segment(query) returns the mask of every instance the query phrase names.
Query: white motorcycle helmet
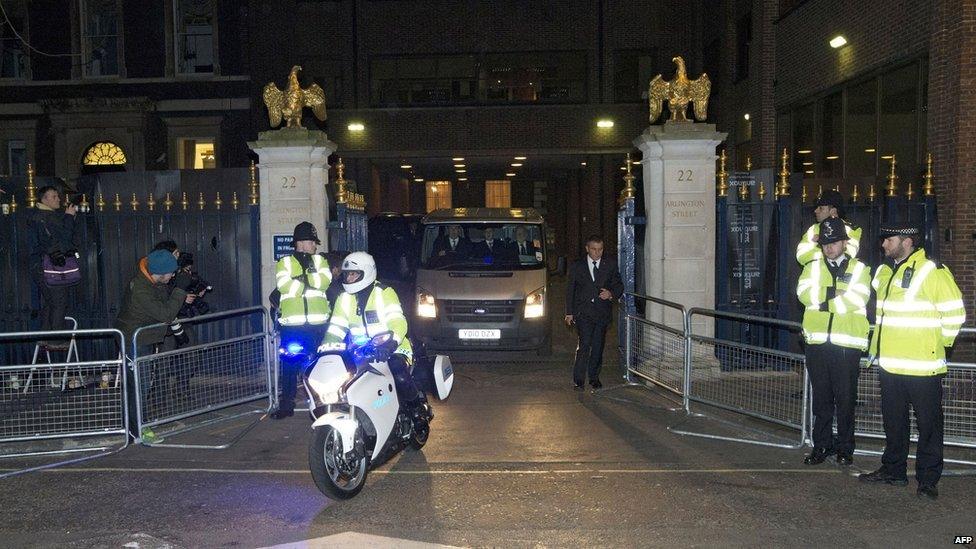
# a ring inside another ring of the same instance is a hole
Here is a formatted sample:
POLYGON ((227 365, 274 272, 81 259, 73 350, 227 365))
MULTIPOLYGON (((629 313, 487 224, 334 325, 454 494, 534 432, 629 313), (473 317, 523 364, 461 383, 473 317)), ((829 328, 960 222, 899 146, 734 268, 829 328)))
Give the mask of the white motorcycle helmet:
POLYGON ((353 252, 348 255, 343 262, 341 276, 343 281, 345 281, 347 272, 358 272, 362 275, 359 280, 351 284, 343 282, 343 287, 346 292, 353 294, 358 292, 371 285, 375 282, 377 273, 375 262, 372 256, 365 252, 353 252))

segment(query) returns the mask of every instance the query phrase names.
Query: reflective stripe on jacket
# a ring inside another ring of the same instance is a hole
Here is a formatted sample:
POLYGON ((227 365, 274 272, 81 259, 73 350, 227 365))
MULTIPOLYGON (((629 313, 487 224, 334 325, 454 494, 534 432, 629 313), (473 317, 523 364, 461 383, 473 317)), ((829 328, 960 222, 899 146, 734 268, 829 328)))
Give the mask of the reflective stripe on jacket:
POLYGON ((871 354, 877 356, 881 368, 891 373, 918 376, 932 376, 946 373, 945 347, 951 346, 966 318, 961 292, 948 268, 938 266, 926 257, 924 249, 918 249, 894 269, 886 262, 876 270, 872 283, 877 295, 877 326, 871 344, 871 354))
POLYGON ((325 337, 325 343, 333 347, 346 341, 347 334, 353 338, 364 337, 369 338, 386 331, 391 331, 398 346, 395 352, 405 355, 408 360, 412 360, 412 347, 407 336, 408 324, 395 290, 380 283, 374 283, 362 312, 358 312, 358 303, 357 294, 342 293, 336 301, 330 324, 325 337))
MULTIPOLYGON (((823 257, 821 249, 818 243, 814 240, 814 236, 818 236, 820 224, 816 222, 807 229, 796 248, 796 259, 801 265, 805 265, 811 261, 818 260, 823 257)), ((845 221, 845 228, 848 235, 848 242, 845 248, 845 253, 852 258, 856 258, 862 233, 862 228, 853 226, 845 221)))
POLYGON ((301 264, 294 255, 283 257, 276 263, 276 285, 281 294, 279 310, 280 314, 279 323, 284 326, 293 326, 306 324, 319 325, 328 322, 330 310, 329 302, 326 296, 326 291, 331 281, 331 272, 325 258, 318 254, 310 254, 311 262, 309 268, 303 271, 301 264))
POLYGON ((835 279, 828 266, 826 259, 821 259, 805 264, 797 286, 797 297, 805 307, 802 324, 805 341, 809 344, 831 343, 843 347, 865 350, 868 346, 869 324, 866 315, 866 306, 870 296, 870 276, 869 269, 855 258, 848 258, 844 271, 835 279), (828 287, 835 287, 835 297, 826 300, 828 287), (827 312, 821 311, 820 305, 827 302, 827 312))

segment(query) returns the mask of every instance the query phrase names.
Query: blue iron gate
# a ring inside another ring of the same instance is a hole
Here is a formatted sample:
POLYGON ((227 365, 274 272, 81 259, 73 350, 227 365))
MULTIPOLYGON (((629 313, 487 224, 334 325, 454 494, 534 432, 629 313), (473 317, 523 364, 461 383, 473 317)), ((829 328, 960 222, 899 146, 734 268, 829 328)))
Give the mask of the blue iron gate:
MULTIPOLYGON (((812 210, 823 183, 804 182, 799 174, 787 174, 785 151, 783 166, 777 175, 770 169, 727 174, 723 163, 718 175, 716 266, 716 306, 717 310, 788 320, 801 320, 802 312, 795 296, 795 286, 802 267, 795 261, 795 248, 804 232, 815 221, 812 210)), ((901 191, 893 167, 884 185, 837 184, 835 188, 846 197, 845 218, 863 229, 859 258, 870 266, 877 266, 883 258, 878 243, 880 225, 886 221, 912 221, 926 227, 926 252, 938 258, 938 235, 935 199, 931 183, 931 161, 929 165, 923 189, 914 189, 910 184, 901 191)), ((745 343, 784 350, 797 350, 798 341, 791 335, 773 327, 751 327, 717 320, 716 329, 717 337, 732 338, 745 343)), ((736 368, 762 368, 765 364, 737 364, 736 368)))
MULTIPOLYGON (((79 181, 78 188, 87 191, 83 196, 72 196, 71 200, 85 205, 76 217, 76 244, 81 255, 84 280, 70 290, 67 314, 78 320, 80 328, 110 328, 117 315, 127 283, 137 273, 138 263, 157 241, 173 239, 184 252, 193 253, 195 271, 214 288, 204 299, 213 311, 229 310, 261 303, 259 208, 240 200, 235 190, 225 194, 197 192, 193 198, 186 192, 137 191, 124 198, 122 192, 105 192, 106 188, 116 188, 128 182, 130 190, 152 175, 142 174, 113 174, 105 181, 96 176, 79 181)), ((38 330, 37 314, 41 301, 27 274, 26 222, 30 214, 24 181, 1 181, 6 196, 12 194, 20 205, 14 213, 7 207, 0 219, 0 293, 0 332, 38 330)), ((249 182, 246 169, 234 170, 212 170, 211 176, 228 188, 235 185, 245 193, 249 182)), ((0 364, 13 357, 0 357, 0 364)))

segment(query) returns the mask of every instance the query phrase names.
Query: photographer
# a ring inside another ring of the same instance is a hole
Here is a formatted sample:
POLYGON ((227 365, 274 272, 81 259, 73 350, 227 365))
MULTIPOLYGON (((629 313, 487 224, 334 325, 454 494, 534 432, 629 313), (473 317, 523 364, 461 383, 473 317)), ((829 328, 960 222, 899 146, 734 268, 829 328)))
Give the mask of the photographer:
MULTIPOLYGON (((28 220, 29 257, 28 266, 31 279, 40 293, 42 302, 40 313, 40 331, 63 330, 66 310, 69 285, 46 279, 45 270, 54 271, 64 268, 69 257, 76 262, 75 227, 77 206, 69 204, 62 212, 61 208, 62 200, 58 190, 51 186, 44 186, 38 190, 38 201, 28 220), (52 265, 48 269, 45 264, 52 265)), ((67 349, 67 345, 47 342, 47 347, 52 350, 67 349)))
MULTIPOLYGON (((212 290, 212 286, 193 271, 194 258, 192 253, 181 251, 173 240, 167 240, 156 243, 152 251, 161 250, 171 253, 177 261, 177 272, 169 284, 170 289, 177 288, 184 290, 188 294, 197 295, 197 300, 183 305, 176 318, 188 318, 208 314, 211 306, 202 299, 206 292, 212 290)), ((186 332, 181 324, 177 323, 171 326, 170 335, 173 339, 173 347, 189 346, 191 339, 190 332, 186 332)))

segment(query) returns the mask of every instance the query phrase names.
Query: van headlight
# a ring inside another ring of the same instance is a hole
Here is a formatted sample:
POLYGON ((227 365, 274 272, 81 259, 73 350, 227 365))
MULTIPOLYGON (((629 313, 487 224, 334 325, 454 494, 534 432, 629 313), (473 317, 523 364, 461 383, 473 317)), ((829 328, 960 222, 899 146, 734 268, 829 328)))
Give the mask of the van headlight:
POLYGON ((418 317, 425 318, 436 318, 436 307, 434 295, 420 289, 417 294, 417 304, 416 313, 418 317))
POLYGON ((528 319, 535 318, 542 318, 545 314, 545 287, 542 287, 528 294, 525 299, 524 318, 528 319))

